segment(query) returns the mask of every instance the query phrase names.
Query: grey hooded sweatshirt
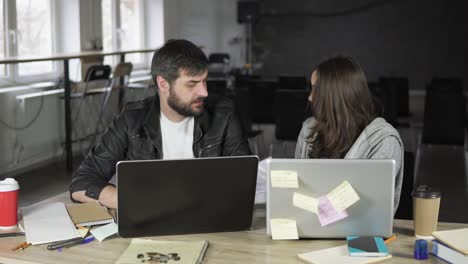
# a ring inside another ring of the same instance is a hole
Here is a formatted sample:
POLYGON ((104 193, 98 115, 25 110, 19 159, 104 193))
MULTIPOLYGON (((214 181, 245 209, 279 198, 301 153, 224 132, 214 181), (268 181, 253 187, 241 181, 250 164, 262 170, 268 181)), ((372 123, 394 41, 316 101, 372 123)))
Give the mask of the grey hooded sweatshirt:
MULTIPOLYGON (((382 118, 375 118, 363 131, 358 137, 345 156, 344 159, 393 159, 396 163, 395 187, 394 206, 394 213, 396 212, 399 203, 403 176, 403 168, 404 146, 397 130, 382 118)), ((296 146, 295 158, 307 158, 309 152, 314 145, 306 142, 310 135, 310 130, 317 122, 313 117, 304 121, 296 146)))

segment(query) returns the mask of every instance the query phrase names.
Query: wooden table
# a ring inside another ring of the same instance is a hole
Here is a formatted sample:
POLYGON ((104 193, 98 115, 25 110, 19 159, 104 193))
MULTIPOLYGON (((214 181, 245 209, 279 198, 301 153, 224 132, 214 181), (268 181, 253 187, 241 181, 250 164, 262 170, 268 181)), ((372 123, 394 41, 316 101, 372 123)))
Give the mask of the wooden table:
POLYGON ((59 60, 63 61, 64 92, 65 125, 65 138, 66 160, 66 165, 68 172, 73 170, 72 134, 71 121, 71 92, 69 74, 69 59, 79 59, 100 56, 110 56, 115 55, 120 56, 120 62, 125 62, 125 54, 140 53, 145 53, 154 52, 156 48, 151 48, 149 49, 126 50, 114 51, 91 51, 66 54, 58 54, 39 56, 28 56, 10 57, 0 58, 0 64, 11 64, 46 61, 55 61, 59 60))
MULTIPOLYGON (((265 208, 256 208, 252 231, 169 236, 154 237, 150 239, 161 240, 194 241, 203 240, 210 240, 210 246, 205 257, 204 263, 305 263, 297 258, 297 254, 345 244, 345 240, 320 240, 314 239, 291 241, 274 241, 265 234, 265 208)), ((31 246, 23 251, 11 251, 13 247, 25 241, 23 236, 11 237, 0 238, 0 263, 18 264, 41 263, 114 263, 128 246, 131 240, 118 237, 114 237, 104 240, 101 244, 97 241, 63 250, 62 252, 46 250, 46 245, 31 246)), ((412 221, 402 220, 395 220, 394 232, 398 234, 398 238, 388 246, 393 258, 384 261, 381 263, 446 263, 431 255, 427 261, 415 261, 412 256, 415 237, 413 237, 412 221)), ((466 228, 468 224, 439 223, 439 230, 466 228)), ((70 203, 68 192, 41 202, 43 203, 60 201, 66 203, 70 203)))

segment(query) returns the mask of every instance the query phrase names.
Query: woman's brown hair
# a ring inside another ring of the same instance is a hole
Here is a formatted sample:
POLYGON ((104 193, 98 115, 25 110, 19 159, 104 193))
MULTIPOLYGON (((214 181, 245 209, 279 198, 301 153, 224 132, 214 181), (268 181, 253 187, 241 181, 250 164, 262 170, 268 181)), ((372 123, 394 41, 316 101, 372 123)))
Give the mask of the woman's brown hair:
POLYGON ((352 58, 340 56, 326 60, 316 67, 315 73, 317 78, 315 83, 312 86, 311 97, 311 105, 314 116, 317 122, 311 129, 310 137, 307 140, 309 144, 313 144, 313 146, 308 154, 309 158, 343 158, 365 127, 375 118, 374 107, 372 97, 368 88, 366 78, 360 66, 352 58))

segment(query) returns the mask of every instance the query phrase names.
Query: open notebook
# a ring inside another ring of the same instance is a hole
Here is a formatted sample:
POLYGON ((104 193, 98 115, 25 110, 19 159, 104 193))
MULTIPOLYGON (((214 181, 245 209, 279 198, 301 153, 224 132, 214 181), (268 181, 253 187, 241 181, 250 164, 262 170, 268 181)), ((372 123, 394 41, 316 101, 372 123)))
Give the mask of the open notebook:
POLYGON ((89 202, 80 204, 72 204, 66 205, 67 210, 70 217, 75 225, 88 226, 105 224, 113 222, 113 219, 105 207, 102 206, 96 201, 89 202))

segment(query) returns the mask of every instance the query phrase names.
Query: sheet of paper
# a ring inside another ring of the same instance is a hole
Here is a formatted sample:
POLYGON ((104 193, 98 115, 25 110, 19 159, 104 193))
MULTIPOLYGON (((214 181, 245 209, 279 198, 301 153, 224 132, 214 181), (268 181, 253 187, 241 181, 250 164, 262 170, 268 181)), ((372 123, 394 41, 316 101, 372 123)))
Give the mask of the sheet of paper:
POLYGON ((294 206, 305 210, 316 214, 318 213, 318 201, 316 198, 295 192, 294 191, 293 198, 293 204, 294 206))
POLYGON ((255 203, 256 204, 265 204, 266 202, 266 190, 267 168, 267 164, 268 158, 263 160, 258 163, 257 180, 256 188, 255 203))
POLYGON ((27 207, 23 207, 22 210, 25 231, 26 241, 34 245, 54 242, 57 241, 71 239, 79 236, 77 231, 68 214, 64 204, 62 203, 47 203, 43 204, 38 204, 27 207))
POLYGON ((278 219, 271 219, 270 222, 272 238, 274 240, 286 240, 299 239, 298 234, 296 221, 291 219, 280 219, 276 218, 278 219))
POLYGON ((342 183, 333 190, 327 194, 327 196, 330 201, 337 211, 342 211, 346 209, 355 203, 360 199, 358 195, 348 181, 343 181, 342 183))
POLYGON ((91 230, 91 234, 100 242, 101 242, 106 238, 118 233, 118 226, 114 222, 91 230))
POLYGON ((126 264, 157 263, 186 264, 202 263, 199 261, 207 248, 208 242, 206 241, 195 241, 191 242, 187 241, 160 241, 141 239, 132 239, 132 240, 129 246, 115 263, 116 264, 126 264), (168 262, 158 262, 159 257, 152 252, 156 252, 168 256, 172 253, 177 255, 179 259, 177 260, 172 259, 166 260, 168 262), (136 258, 139 254, 143 258, 136 258))
POLYGON ((271 170, 271 186, 275 188, 299 188, 297 172, 296 171, 276 170, 271 170))
POLYGON ((341 211, 337 211, 331 203, 327 196, 322 196, 317 200, 319 200, 318 213, 318 218, 321 225, 321 226, 325 226, 347 217, 348 215, 349 214, 345 210, 341 211))

